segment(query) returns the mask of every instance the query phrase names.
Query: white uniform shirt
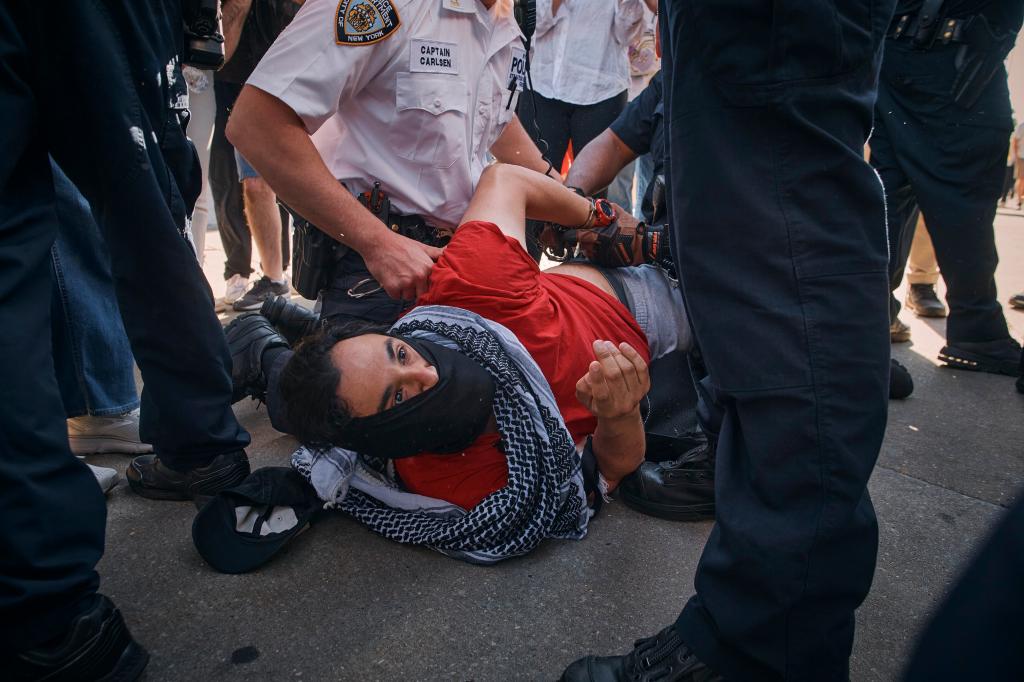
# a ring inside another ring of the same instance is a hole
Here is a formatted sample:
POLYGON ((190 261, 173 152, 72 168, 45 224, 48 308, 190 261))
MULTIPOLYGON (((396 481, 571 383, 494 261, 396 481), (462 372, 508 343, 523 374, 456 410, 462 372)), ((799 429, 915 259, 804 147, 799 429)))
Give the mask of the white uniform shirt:
POLYGON ((524 56, 520 31, 512 16, 496 19, 475 0, 334 0, 308 0, 261 61, 247 83, 280 99, 299 115, 329 170, 354 193, 366 191, 378 180, 398 211, 422 216, 434 225, 453 228, 460 221, 487 160, 487 152, 514 114, 519 93, 525 86, 524 56), (514 94, 508 89, 513 78, 518 82, 514 94))
POLYGON ((608 99, 628 89, 630 82, 628 47, 642 29, 644 3, 640 0, 563 0, 557 14, 552 16, 550 0, 537 0, 537 20, 531 69, 532 82, 536 92, 548 98, 578 105, 589 105, 608 99))

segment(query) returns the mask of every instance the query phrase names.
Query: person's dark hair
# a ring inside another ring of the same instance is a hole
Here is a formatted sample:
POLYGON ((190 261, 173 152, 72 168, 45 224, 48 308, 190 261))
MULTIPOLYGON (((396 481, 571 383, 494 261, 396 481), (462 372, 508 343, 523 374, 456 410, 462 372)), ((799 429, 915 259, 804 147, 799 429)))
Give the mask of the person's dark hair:
POLYGON ((340 341, 357 336, 374 333, 385 334, 390 326, 364 322, 327 326, 305 339, 295 348, 295 352, 285 365, 280 376, 280 390, 292 434, 304 444, 323 447, 341 442, 340 435, 352 418, 350 409, 337 396, 337 386, 342 377, 330 358, 331 349, 340 341))

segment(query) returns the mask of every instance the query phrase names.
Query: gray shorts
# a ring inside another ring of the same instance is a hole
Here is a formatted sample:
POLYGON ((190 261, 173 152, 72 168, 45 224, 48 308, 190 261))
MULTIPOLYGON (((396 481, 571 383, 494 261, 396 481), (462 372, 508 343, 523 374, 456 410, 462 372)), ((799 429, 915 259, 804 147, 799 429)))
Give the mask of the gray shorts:
POLYGON ((660 267, 653 265, 641 265, 636 267, 600 268, 601 273, 606 277, 620 300, 631 312, 648 339, 651 360, 656 359, 677 350, 690 350, 692 343, 692 335, 678 282, 669 277, 660 267))

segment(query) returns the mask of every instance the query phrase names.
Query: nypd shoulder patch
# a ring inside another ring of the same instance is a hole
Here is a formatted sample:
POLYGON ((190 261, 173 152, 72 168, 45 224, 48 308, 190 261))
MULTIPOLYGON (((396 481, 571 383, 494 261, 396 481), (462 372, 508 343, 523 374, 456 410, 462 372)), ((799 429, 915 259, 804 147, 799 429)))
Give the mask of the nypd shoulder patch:
POLYGON ((400 27, 400 17, 390 0, 340 0, 335 23, 336 43, 340 45, 370 45, 385 40, 400 27))

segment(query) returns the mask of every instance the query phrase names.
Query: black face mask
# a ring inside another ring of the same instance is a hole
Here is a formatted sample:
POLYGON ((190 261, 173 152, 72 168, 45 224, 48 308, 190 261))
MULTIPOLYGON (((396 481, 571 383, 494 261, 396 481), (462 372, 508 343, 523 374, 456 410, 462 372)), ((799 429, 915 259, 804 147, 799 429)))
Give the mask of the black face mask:
POLYGON ((486 428, 492 409, 495 387, 492 377, 482 366, 461 353, 427 341, 396 336, 416 350, 438 372, 438 382, 431 388, 378 414, 352 419, 345 429, 345 442, 338 444, 361 453, 391 459, 411 456, 425 452, 446 453, 460 452, 470 445, 486 428))

